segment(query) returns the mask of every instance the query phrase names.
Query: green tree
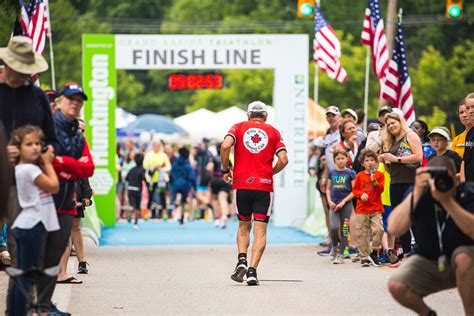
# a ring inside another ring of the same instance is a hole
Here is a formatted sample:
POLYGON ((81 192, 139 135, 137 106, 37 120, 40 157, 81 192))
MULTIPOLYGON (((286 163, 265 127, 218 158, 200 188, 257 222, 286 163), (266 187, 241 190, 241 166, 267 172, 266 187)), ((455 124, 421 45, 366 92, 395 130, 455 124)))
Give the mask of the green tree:
MULTIPOLYGON (((343 83, 340 83, 335 80, 330 80, 326 73, 320 70, 319 77, 319 98, 318 102, 321 106, 326 107, 330 105, 337 105, 342 109, 346 108, 363 109, 365 81, 365 73, 367 48, 361 45, 355 46, 350 43, 353 41, 352 35, 348 34, 344 37, 341 36, 341 32, 338 31, 338 36, 341 41, 342 58, 341 60, 342 66, 346 69, 349 79, 343 83)), ((369 88, 369 117, 376 117, 378 102, 378 81, 372 70, 372 65, 370 65, 369 88)), ((314 62, 310 61, 310 88, 314 87, 314 62)), ((310 96, 313 97, 313 91, 310 91, 310 96)))
POLYGON ((435 105, 432 109, 432 113, 429 115, 421 115, 417 118, 426 122, 430 130, 436 126, 446 126, 447 116, 446 112, 441 109, 440 107, 436 106, 435 105))
POLYGON ((223 70, 225 77, 225 87, 220 90, 198 90, 191 98, 192 104, 186 108, 187 112, 196 110, 200 108, 206 108, 215 111, 219 111, 232 106, 238 106, 245 110, 249 102, 256 100, 260 100, 268 104, 272 104, 272 99, 274 78, 272 70, 223 70))
POLYGON ((128 110, 134 110, 133 106, 136 106, 137 102, 136 101, 143 93, 145 88, 143 84, 131 73, 124 70, 117 70, 117 86, 118 96, 117 101, 118 105, 127 109, 128 110))
POLYGON ((435 49, 430 45, 423 53, 418 65, 411 73, 412 88, 416 111, 420 114, 431 114, 433 106, 438 106, 444 111, 449 111, 465 93, 465 85, 461 70, 456 67, 451 67, 450 63, 442 56, 440 52, 435 49))

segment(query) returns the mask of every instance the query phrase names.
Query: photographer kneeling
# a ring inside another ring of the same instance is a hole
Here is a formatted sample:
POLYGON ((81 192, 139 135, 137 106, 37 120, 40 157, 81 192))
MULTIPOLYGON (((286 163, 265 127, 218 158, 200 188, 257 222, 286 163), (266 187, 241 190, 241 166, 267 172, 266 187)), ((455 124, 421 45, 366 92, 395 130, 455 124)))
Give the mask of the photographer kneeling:
POLYGON ((423 297, 443 290, 457 287, 461 297, 466 315, 474 315, 474 182, 460 183, 455 176, 456 168, 453 160, 445 156, 438 156, 430 158, 427 168, 421 168, 417 170, 414 188, 404 201, 394 209, 388 220, 388 232, 393 235, 403 235, 412 224, 414 228, 413 232, 417 243, 414 255, 410 256, 391 277, 388 283, 388 287, 393 297, 402 305, 414 311, 420 315, 437 315, 423 302, 423 297))

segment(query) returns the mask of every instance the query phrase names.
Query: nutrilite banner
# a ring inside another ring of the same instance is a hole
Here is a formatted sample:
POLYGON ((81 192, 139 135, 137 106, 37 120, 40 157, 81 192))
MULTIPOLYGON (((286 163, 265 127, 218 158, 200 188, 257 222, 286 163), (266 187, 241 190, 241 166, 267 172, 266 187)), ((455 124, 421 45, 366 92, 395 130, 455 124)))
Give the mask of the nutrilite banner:
POLYGON ((115 224, 115 186, 116 182, 115 153, 115 124, 116 90, 115 42, 114 35, 83 35, 83 87, 88 98, 84 106, 84 116, 86 124, 86 136, 96 168, 93 176, 90 180, 91 186, 94 191, 94 200, 99 217, 107 227, 115 224))
POLYGON ((275 109, 275 125, 280 130, 288 150, 289 166, 275 177, 274 222, 276 226, 298 226, 303 224, 307 213, 307 145, 306 116, 308 96, 308 83, 309 39, 307 35, 263 35, 254 34, 248 35, 84 35, 84 84, 91 99, 86 106, 86 119, 89 124, 88 138, 92 143, 99 176, 94 179, 96 185, 104 188, 95 194, 101 199, 97 206, 101 218, 107 218, 106 224, 110 224, 115 213, 113 195, 107 184, 111 183, 109 173, 114 174, 115 140, 112 135, 113 125, 113 109, 115 105, 115 69, 140 70, 169 69, 274 69, 274 80, 273 105, 275 109), (106 131, 109 133, 108 147, 104 144, 106 131), (106 149, 110 156, 105 157, 106 149), (95 136, 102 136, 97 141, 95 136), (105 113, 109 114, 106 120, 105 113))

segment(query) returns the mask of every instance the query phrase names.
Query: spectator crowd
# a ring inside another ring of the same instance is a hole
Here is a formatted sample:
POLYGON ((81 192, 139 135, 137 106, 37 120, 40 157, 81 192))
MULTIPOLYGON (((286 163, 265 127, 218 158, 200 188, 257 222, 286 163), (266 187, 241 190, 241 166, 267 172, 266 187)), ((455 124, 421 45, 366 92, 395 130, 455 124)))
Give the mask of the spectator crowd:
MULTIPOLYGON (((57 315, 69 315, 58 310, 51 300, 57 284, 79 284, 83 282, 67 273, 67 263, 72 251, 77 255, 79 273, 89 273, 82 239, 81 222, 93 200, 93 191, 88 182, 94 171, 94 165, 84 133, 87 127, 81 117, 81 110, 88 97, 78 83, 65 83, 60 91, 43 91, 32 83, 31 76, 49 68, 43 57, 33 52, 29 38, 18 36, 12 38, 5 49, 0 51, 0 130, 4 130, 8 143, 6 156, 13 167, 6 214, 0 213, 1 242, 0 249, 0 266, 13 265, 24 270, 34 267, 48 268, 59 265, 62 271, 55 277, 43 278, 33 285, 26 276, 9 286, 7 302, 9 315, 25 315, 27 299, 18 287, 29 289, 34 285, 41 311, 57 315)), ((363 267, 387 265, 396 269, 412 254, 417 244, 417 227, 412 226, 400 235, 388 227, 390 213, 413 191, 418 168, 427 166, 434 157, 447 157, 453 161, 460 182, 474 180, 472 145, 474 134, 474 93, 469 93, 457 106, 459 118, 465 131, 453 138, 450 129, 439 125, 430 130, 425 121, 417 120, 408 126, 400 109, 383 106, 378 110, 378 121, 363 127, 363 112, 330 105, 325 111, 329 127, 324 136, 311 141, 308 160, 309 172, 317 177, 316 189, 320 194, 325 214, 328 237, 318 255, 329 256, 332 263, 359 262, 363 267)), ((179 146, 154 138, 149 143, 139 144, 130 139, 116 146, 116 168, 118 176, 116 217, 139 229, 139 219, 173 221, 184 229, 186 221, 199 220, 214 221, 217 228, 225 229, 228 221, 236 219, 231 186, 223 181, 219 143, 206 139, 192 146, 179 146)), ((232 154, 229 163, 233 164, 232 154)))

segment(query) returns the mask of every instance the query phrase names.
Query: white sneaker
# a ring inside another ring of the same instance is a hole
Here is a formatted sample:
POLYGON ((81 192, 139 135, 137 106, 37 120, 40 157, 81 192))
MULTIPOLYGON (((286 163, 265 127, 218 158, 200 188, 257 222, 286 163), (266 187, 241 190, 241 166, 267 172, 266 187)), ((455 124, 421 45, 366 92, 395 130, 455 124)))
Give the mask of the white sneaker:
POLYGON ((226 228, 226 221, 223 219, 220 220, 219 228, 224 229, 226 228))
POLYGON ((138 230, 139 226, 136 224, 134 224, 133 227, 133 229, 138 230))
POLYGON ((334 260, 333 259, 333 264, 343 264, 344 262, 340 254, 337 254, 334 260))

